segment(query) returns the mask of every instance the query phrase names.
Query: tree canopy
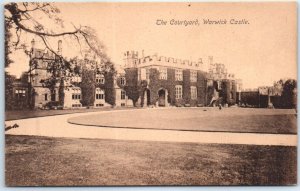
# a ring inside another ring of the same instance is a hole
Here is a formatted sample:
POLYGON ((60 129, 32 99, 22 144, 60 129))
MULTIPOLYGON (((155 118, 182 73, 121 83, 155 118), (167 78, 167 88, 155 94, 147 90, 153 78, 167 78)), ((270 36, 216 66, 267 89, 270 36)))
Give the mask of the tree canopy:
POLYGON ((9 54, 16 49, 22 49, 26 48, 27 44, 22 43, 22 36, 27 33, 38 37, 48 50, 57 56, 61 57, 63 56, 57 54, 57 52, 51 45, 51 40, 58 38, 70 39, 76 43, 79 48, 81 53, 90 53, 104 60, 108 59, 104 51, 104 46, 100 40, 99 40, 95 30, 88 26, 76 26, 72 24, 72 28, 66 26, 60 15, 60 9, 53 3, 24 2, 22 3, 9 3, 4 5, 5 13, 5 30, 6 34, 5 45, 5 50, 6 67, 12 62, 9 59, 9 54))

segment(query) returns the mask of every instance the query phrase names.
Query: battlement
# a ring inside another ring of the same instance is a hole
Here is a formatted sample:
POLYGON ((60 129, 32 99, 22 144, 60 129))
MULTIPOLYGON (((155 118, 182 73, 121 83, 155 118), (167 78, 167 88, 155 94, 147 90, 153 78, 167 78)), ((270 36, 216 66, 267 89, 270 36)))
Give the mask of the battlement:
POLYGON ((184 60, 171 57, 167 57, 163 56, 151 55, 153 56, 148 56, 140 58, 137 59, 137 62, 136 67, 142 67, 149 66, 153 65, 158 66, 172 67, 185 69, 202 70, 203 70, 203 64, 202 59, 199 59, 198 62, 188 60, 184 60))

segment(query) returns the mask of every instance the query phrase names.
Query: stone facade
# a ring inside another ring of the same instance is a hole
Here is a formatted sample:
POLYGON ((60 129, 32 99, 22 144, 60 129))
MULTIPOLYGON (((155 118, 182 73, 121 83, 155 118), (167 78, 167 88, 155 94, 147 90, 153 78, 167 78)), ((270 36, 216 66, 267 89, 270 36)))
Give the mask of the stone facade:
MULTIPOLYGON (((137 75, 136 83, 139 87, 135 90, 139 92, 138 104, 143 106, 147 105, 164 106, 207 106, 218 101, 223 105, 225 104, 232 105, 236 103, 236 82, 233 74, 228 74, 224 64, 215 64, 211 58, 210 69, 206 73, 204 70, 202 59, 199 59, 198 62, 194 62, 186 60, 177 59, 154 55, 152 56, 140 57, 137 51, 127 51, 124 55, 124 62, 125 72, 130 76, 137 75), (145 87, 141 87, 142 82, 146 83, 145 87), (220 102, 218 98, 222 98, 222 101, 220 102)), ((129 97, 133 96, 134 92, 129 93, 129 97)), ((130 80, 130 84, 134 84, 131 78, 130 80)))
MULTIPOLYGON (((31 102, 33 108, 45 108, 51 102, 57 102, 64 108, 76 108, 114 106, 198 106, 213 106, 218 104, 227 105, 232 105, 236 103, 237 97, 237 88, 241 83, 235 79, 233 74, 228 74, 224 65, 215 63, 210 59, 210 66, 208 71, 204 71, 202 59, 200 59, 196 62, 165 57, 156 55, 139 57, 138 52, 133 51, 124 53, 124 68, 117 71, 117 74, 109 73, 99 73, 96 59, 90 59, 76 60, 73 70, 77 67, 80 73, 64 78, 63 81, 57 82, 51 90, 47 87, 42 81, 50 77, 49 66, 53 66, 53 62, 56 62, 56 55, 52 52, 36 49, 33 40, 33 45, 30 57, 29 84, 28 95, 32 95, 31 102)), ((62 44, 59 40, 57 54, 62 55, 62 44)))

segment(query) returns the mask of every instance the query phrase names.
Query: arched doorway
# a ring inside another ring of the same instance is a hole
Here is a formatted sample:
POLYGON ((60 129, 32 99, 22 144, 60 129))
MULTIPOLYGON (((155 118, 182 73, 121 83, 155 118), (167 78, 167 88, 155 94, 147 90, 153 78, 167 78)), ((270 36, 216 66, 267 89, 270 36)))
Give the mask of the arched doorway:
POLYGON ((168 96, 168 91, 165 89, 160 89, 158 92, 158 106, 160 106, 164 107, 168 105, 167 103, 169 102, 167 100, 168 96))

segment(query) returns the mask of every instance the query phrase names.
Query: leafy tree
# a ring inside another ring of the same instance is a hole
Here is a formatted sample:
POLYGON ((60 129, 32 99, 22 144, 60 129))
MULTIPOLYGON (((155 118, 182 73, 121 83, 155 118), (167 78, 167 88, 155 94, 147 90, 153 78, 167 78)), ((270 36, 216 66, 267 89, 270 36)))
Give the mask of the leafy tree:
POLYGON ((292 79, 289 79, 285 81, 283 85, 283 90, 281 98, 282 98, 283 107, 286 108, 295 108, 296 106, 296 101, 295 96, 296 98, 296 92, 295 92, 297 85, 297 84, 296 80, 292 79))
POLYGON ((82 93, 82 98, 81 102, 83 106, 92 106, 95 100, 95 72, 92 70, 88 70, 84 69, 82 72, 82 81, 80 85, 82 93))
POLYGON ((21 48, 27 45, 23 44, 20 44, 23 33, 27 33, 32 34, 40 38, 44 44, 47 49, 57 56, 63 58, 56 51, 51 48, 49 41, 54 38, 61 37, 68 37, 78 42, 83 49, 88 52, 92 52, 100 57, 105 57, 103 51, 104 47, 98 38, 94 29, 88 26, 74 26, 73 25, 74 29, 70 31, 60 31, 65 28, 63 20, 61 20, 60 15, 60 10, 56 7, 54 3, 22 2, 24 3, 9 3, 4 6, 5 12, 5 17, 6 29, 11 32, 6 35, 15 34, 17 39, 13 42, 6 44, 15 48, 21 48), (52 27, 47 26, 44 18, 47 18, 55 24, 56 26, 51 25, 52 27), (39 21, 38 17, 43 17, 42 21, 39 21), (59 29, 56 29, 58 25, 59 29))
MULTIPOLYGON (((64 80, 73 76, 76 75, 76 71, 72 66, 72 60, 69 61, 51 47, 51 41, 62 38, 76 41, 81 53, 96 55, 95 57, 101 58, 101 67, 109 71, 114 70, 112 63, 109 60, 104 51, 104 46, 98 38, 95 30, 88 26, 77 26, 73 25, 73 29, 67 31, 63 20, 60 18, 60 9, 53 3, 24 2, 22 3, 8 3, 4 5, 5 15, 5 64, 6 68, 12 61, 10 58, 10 54, 15 50, 20 49, 26 49, 27 44, 21 42, 23 42, 22 38, 24 34, 29 34, 38 37, 49 51, 53 53, 54 57, 49 60, 47 69, 51 76, 42 80, 41 83, 52 91, 54 90, 57 84, 60 84, 59 90, 60 94, 59 96, 61 104, 63 98, 64 80), (51 25, 47 25, 50 21, 51 25), (13 34, 15 38, 11 38, 13 34)), ((30 68, 35 68, 37 64, 33 59, 30 63, 30 68)), ((31 56, 33 52, 25 50, 25 53, 31 56)), ((89 62, 89 64, 98 64, 95 62, 89 62)), ((95 68, 97 66, 91 66, 95 68)))
POLYGON ((15 77, 10 75, 6 72, 5 73, 5 110, 9 110, 13 109, 14 103, 13 97, 12 96, 14 92, 13 91, 13 83, 16 79, 15 77))

